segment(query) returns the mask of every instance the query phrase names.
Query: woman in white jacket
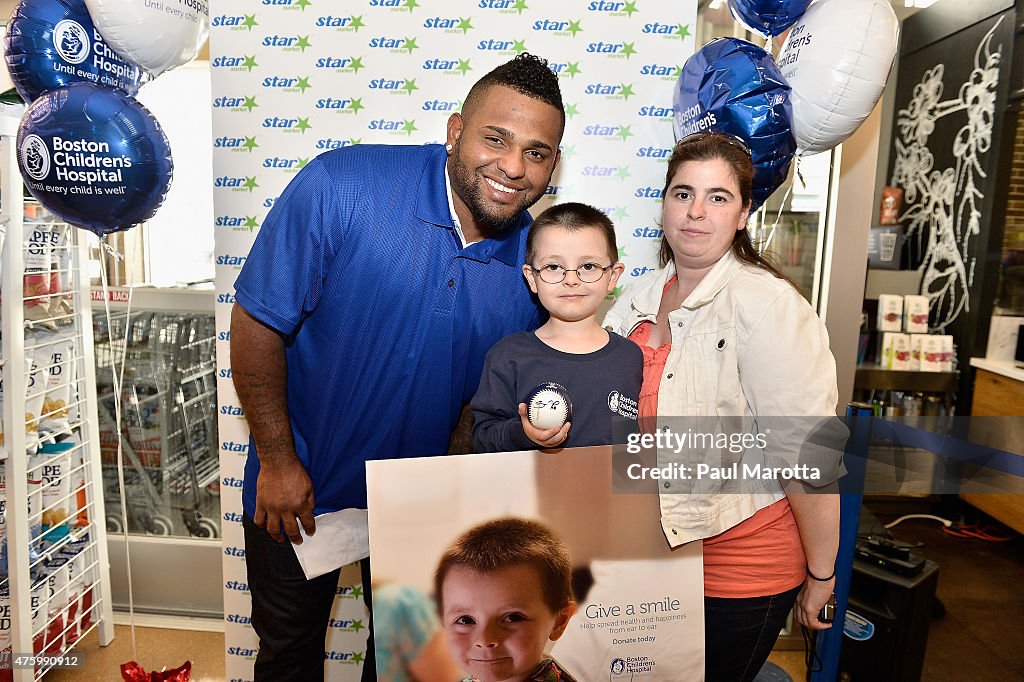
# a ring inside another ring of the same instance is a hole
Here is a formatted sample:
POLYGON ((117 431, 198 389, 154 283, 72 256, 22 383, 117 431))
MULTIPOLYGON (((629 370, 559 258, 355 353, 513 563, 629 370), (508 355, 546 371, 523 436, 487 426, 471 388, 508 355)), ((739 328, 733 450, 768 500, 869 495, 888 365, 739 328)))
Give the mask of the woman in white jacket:
MULTIPOLYGON (((661 266, 627 288, 605 318, 605 325, 640 344, 645 354, 644 383, 640 398, 640 427, 668 429, 673 417, 740 417, 753 423, 766 417, 834 417, 837 402, 836 373, 824 325, 788 278, 757 253, 745 228, 751 204, 752 165, 749 150, 738 139, 719 133, 699 133, 679 140, 669 161, 663 200, 661 266)), ((832 592, 839 537, 839 497, 833 494, 807 494, 805 481, 751 478, 725 487, 701 487, 702 495, 693 495, 693 485, 661 484, 662 527, 671 546, 699 540, 704 544, 705 586, 706 678, 709 682, 752 680, 766 659, 793 605, 797 621, 813 630, 829 627, 816 618, 832 592)), ((836 479, 838 462, 811 485, 819 486, 836 479)))

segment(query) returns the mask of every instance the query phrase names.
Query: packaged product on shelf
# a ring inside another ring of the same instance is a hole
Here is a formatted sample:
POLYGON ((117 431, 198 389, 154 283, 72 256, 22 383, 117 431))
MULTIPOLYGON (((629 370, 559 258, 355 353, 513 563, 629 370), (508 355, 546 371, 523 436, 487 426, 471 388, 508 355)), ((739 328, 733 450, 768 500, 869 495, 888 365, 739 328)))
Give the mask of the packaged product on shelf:
MULTIPOLYGON (((25 362, 26 368, 26 394, 25 413, 26 451, 33 454, 39 446, 39 421, 46 392, 46 377, 38 350, 30 353, 26 352, 25 362)), ((26 346, 30 343, 28 339, 33 337, 26 337, 26 346)))
MULTIPOLYGON (((6 660, 10 660, 6 657, 11 653, 12 644, 11 639, 12 618, 10 602, 9 583, 5 583, 0 586, 0 655, 6 660)), ((0 670, 0 680, 4 680, 4 673, 8 675, 6 679, 11 679, 10 670, 0 670)))
POLYGON ((952 372, 954 369, 954 345, 953 336, 949 335, 941 335, 939 336, 942 346, 942 371, 947 372, 952 372))
POLYGON ((39 455, 45 461, 39 473, 42 483, 42 505, 41 528, 44 545, 52 544, 67 536, 69 531, 68 520, 72 513, 76 500, 72 494, 71 459, 70 451, 76 443, 69 441, 54 443, 46 443, 40 448, 39 455))
POLYGON ((908 334, 896 333, 893 339, 893 349, 891 369, 896 370, 906 370, 910 369, 910 338, 908 334))
POLYGON ((44 642, 44 653, 52 655, 61 654, 65 643, 65 616, 67 609, 67 595, 68 579, 67 558, 58 556, 48 559, 45 563, 45 568, 47 575, 46 583, 48 588, 47 599, 47 623, 44 642))
POLYGON ((46 393, 43 403, 40 427, 42 431, 53 433, 70 433, 69 416, 69 405, 74 399, 72 388, 73 384, 73 369, 74 329, 65 329, 54 336, 55 341, 39 348, 40 356, 47 359, 46 393))
POLYGON ((43 652, 45 637, 45 628, 47 620, 47 602, 48 586, 46 580, 33 578, 30 594, 30 606, 32 615, 33 645, 33 654, 39 655, 43 652))
POLYGON ((89 519, 87 504, 86 477, 84 463, 85 448, 78 447, 81 442, 77 434, 65 442, 72 443, 70 455, 71 463, 71 489, 75 496, 74 506, 76 511, 76 517, 73 525, 80 527, 88 525, 89 519))
POLYGON ((903 329, 903 297, 899 295, 881 294, 878 300, 878 306, 877 329, 882 332, 901 332, 903 329))
POLYGON ((879 364, 883 369, 891 369, 894 339, 896 332, 885 332, 882 336, 880 349, 878 354, 879 364))
POLYGON ((92 591, 94 579, 93 573, 89 566, 89 534, 84 532, 81 536, 67 543, 60 551, 60 555, 68 557, 69 583, 69 591, 73 591, 77 596, 78 608, 77 612, 79 632, 83 632, 92 625, 94 618, 92 610, 92 591))
POLYGON ((921 358, 919 370, 927 372, 938 372, 943 371, 942 366, 942 358, 943 352, 942 341, 942 337, 938 335, 922 335, 922 345, 920 355, 921 358))
POLYGON ((24 255, 24 315, 26 320, 39 322, 50 318, 50 271, 52 254, 51 229, 48 224, 40 224, 26 223, 24 227, 25 250, 24 255))
POLYGON ((69 546, 64 546, 57 555, 66 560, 65 567, 68 580, 68 585, 66 601, 67 609, 65 617, 65 624, 69 629, 67 635, 69 645, 78 639, 82 627, 80 623, 81 613, 80 598, 84 581, 84 577, 81 570, 84 566, 81 552, 69 546))
POLYGON ((50 298, 49 312, 52 318, 70 315, 73 311, 71 305, 70 295, 68 290, 71 285, 70 269, 71 263, 70 253, 71 243, 69 225, 62 223, 56 223, 51 230, 51 239, 50 298))
POLYGON ((928 296, 914 295, 908 295, 904 297, 904 317, 905 331, 910 333, 928 334, 929 308, 930 302, 928 296))
POLYGON ((910 334, 910 356, 908 369, 916 371, 921 369, 921 363, 922 351, 927 334, 910 334))

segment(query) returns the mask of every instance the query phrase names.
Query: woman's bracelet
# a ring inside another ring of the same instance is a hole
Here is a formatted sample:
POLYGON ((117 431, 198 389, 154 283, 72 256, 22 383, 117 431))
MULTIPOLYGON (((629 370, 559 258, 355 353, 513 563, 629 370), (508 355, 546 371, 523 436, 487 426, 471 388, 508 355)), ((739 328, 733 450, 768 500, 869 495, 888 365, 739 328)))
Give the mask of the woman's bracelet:
POLYGON ((835 577, 835 569, 833 566, 833 571, 828 577, 824 578, 820 578, 814 575, 810 570, 809 566, 805 565, 808 576, 812 579, 819 582, 827 582, 831 580, 835 577))

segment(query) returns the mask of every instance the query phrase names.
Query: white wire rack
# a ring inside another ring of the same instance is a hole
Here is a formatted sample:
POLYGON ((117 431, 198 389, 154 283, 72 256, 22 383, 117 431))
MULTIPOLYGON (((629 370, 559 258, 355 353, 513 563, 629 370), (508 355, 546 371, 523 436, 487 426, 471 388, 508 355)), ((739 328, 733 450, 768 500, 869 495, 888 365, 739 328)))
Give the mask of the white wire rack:
POLYGON ((57 222, 26 222, 23 188, 17 165, 15 139, 19 120, 0 114, 0 236, 3 240, 2 276, 2 354, 4 450, 6 532, 0 543, 7 556, 7 575, 0 575, 0 610, 8 611, 10 627, 0 638, 13 656, 41 657, 11 671, 0 670, 16 682, 39 680, 90 631, 98 628, 100 645, 108 645, 114 636, 100 460, 94 354, 88 277, 81 268, 87 261, 85 233, 57 222), (32 291, 32 272, 26 272, 26 261, 38 262, 36 230, 49 234, 51 262, 62 274, 50 279, 44 293, 32 291), (72 434, 59 455, 65 463, 55 476, 48 457, 28 457, 40 442, 55 441, 72 434), (28 407, 41 403, 40 414, 28 417, 28 407))

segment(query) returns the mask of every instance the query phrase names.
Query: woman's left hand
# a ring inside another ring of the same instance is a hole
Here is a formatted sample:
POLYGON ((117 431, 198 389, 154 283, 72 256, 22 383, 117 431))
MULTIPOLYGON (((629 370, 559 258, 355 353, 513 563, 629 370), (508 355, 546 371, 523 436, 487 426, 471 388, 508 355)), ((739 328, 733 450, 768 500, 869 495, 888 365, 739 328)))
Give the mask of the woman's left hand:
POLYGON ((835 577, 828 581, 818 581, 807 577, 803 586, 797 597, 794 609, 794 617, 798 623, 812 630, 821 630, 833 627, 830 623, 824 623, 818 620, 818 615, 833 593, 835 585, 835 577))

